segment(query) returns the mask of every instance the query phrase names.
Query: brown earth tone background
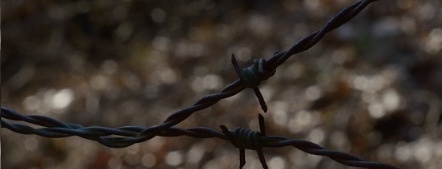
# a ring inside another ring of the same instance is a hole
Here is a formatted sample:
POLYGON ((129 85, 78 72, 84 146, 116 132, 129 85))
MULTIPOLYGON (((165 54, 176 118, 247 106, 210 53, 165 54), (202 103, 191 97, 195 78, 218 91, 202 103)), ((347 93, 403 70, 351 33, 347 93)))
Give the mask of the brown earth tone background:
MULTIPOLYGON (((283 51, 305 36, 318 30, 340 10, 354 2, 349 0, 242 1, 228 2, 203 0, 189 1, 90 0, 74 1, 61 1, 1 0, 1 29, 2 35, 1 58, 1 104, 24 114, 38 114, 85 126, 97 125, 111 127, 132 125, 151 126, 160 123, 173 112, 190 105, 205 95, 219 91, 237 78, 229 59, 234 52, 242 65, 249 65, 254 58, 268 58, 276 51, 283 51)), ((316 45, 306 52, 293 56, 277 70, 276 75, 260 86, 269 108, 265 116, 268 134, 308 140, 331 149, 350 153, 368 160, 383 162, 405 168, 437 169, 442 167, 442 116, 442 12, 442 3, 438 0, 415 1, 411 0, 380 0, 370 5, 353 20, 327 35, 316 45)), ((73 137, 55 139, 14 133, 6 129, 1 129, 2 151, 1 164, 4 169, 86 169, 197 168, 218 169, 237 168, 239 164, 238 150, 229 143, 218 139, 199 139, 187 137, 164 138, 160 137, 122 149, 108 148, 96 142, 73 137)), ((230 128, 241 127, 258 129, 257 113, 262 113, 252 90, 246 90, 236 96, 222 101, 210 108, 196 113, 178 126, 191 127, 202 126, 217 129, 222 123, 230 128)), ((326 158, 310 155, 291 147, 263 149, 269 167, 298 169, 349 168, 326 158)), ((246 168, 261 168, 258 158, 254 151, 246 151, 246 168)))

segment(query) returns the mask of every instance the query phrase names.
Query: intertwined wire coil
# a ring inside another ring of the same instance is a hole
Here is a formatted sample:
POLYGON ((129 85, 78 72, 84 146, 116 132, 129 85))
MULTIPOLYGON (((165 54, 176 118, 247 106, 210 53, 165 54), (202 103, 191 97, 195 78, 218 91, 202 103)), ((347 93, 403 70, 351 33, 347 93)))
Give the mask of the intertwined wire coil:
MULTIPOLYGON (((257 86, 264 80, 266 80, 275 73, 277 67, 284 63, 290 56, 304 51, 315 45, 326 33, 335 29, 348 21, 355 16, 369 4, 377 0, 361 0, 342 10, 335 16, 320 30, 307 36, 284 52, 276 53, 269 59, 259 59, 251 66, 240 71, 235 59, 232 55, 232 62, 239 77, 239 79, 224 88, 221 92, 203 97, 190 107, 184 108, 172 114, 161 123, 157 125, 146 128, 137 126, 127 126, 115 128, 110 128, 99 126, 92 126, 86 127, 76 124, 72 124, 64 123, 48 117, 36 115, 31 115, 25 116, 5 107, 1 107, 1 123, 2 127, 21 134, 35 134, 45 137, 56 138, 74 136, 78 136, 87 139, 96 141, 108 147, 119 148, 125 147, 148 140, 156 136, 170 137, 183 136, 187 136, 199 138, 209 138, 216 137, 225 140, 233 141, 228 137, 246 137, 243 135, 235 135, 224 133, 205 127, 198 127, 186 129, 179 128, 174 126, 186 119, 195 112, 210 107, 222 99, 233 96, 248 87, 253 88, 257 96, 264 111, 266 111, 266 106, 264 102, 257 86), (21 121, 40 126, 42 128, 34 128, 24 124, 14 123, 7 122, 5 119, 16 121, 21 121)), ((352 155, 323 148, 319 145, 303 140, 292 139, 279 136, 266 136, 265 134, 258 136, 249 129, 237 128, 237 131, 254 136, 253 142, 249 142, 252 146, 241 147, 247 149, 256 148, 256 144, 261 147, 279 147, 292 146, 308 153, 322 156, 326 156, 342 164, 350 166, 370 168, 389 169, 397 169, 397 167, 381 163, 366 161, 352 155)))

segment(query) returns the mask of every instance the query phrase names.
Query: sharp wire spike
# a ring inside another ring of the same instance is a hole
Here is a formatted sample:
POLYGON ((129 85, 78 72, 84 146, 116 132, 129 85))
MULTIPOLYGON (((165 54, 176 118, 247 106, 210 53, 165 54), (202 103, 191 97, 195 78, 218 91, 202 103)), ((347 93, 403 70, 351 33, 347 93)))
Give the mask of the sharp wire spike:
POLYGON ((268 167, 264 156, 263 152, 261 148, 259 148, 256 150, 259 158, 260 162, 262 165, 264 169, 268 169, 268 167))
POLYGON ((263 97, 259 89, 257 88, 253 88, 254 92, 257 97, 262 109, 266 114, 267 111, 267 106, 263 97))
POLYGON ((231 57, 231 61, 238 76, 240 76, 241 72, 241 69, 239 64, 234 54, 232 54, 231 57))
POLYGON ((220 127, 223 133, 224 133, 228 140, 232 142, 233 144, 235 142, 234 138, 231 136, 229 131, 226 126, 222 125, 218 126, 220 127))
POLYGON ((263 136, 266 136, 266 132, 264 119, 263 115, 259 114, 258 119, 259 117, 259 121, 260 131, 263 136))
POLYGON ((240 159, 240 168, 239 166, 240 169, 244 167, 246 163, 245 158, 245 149, 241 149, 240 147, 239 151, 240 155, 239 153, 240 159))

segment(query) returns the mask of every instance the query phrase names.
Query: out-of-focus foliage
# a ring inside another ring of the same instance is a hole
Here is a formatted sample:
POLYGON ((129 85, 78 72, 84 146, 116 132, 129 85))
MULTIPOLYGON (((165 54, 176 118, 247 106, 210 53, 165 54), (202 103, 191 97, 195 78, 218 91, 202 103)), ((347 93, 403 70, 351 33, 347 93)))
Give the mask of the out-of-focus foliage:
MULTIPOLYGON (((2 0, 1 104, 23 113, 49 116, 71 123, 77 123, 85 126, 98 125, 113 127, 128 125, 152 126, 159 123, 176 110, 192 104, 202 96, 218 91, 237 78, 228 59, 234 52, 242 64, 248 64, 255 58, 270 57, 273 52, 285 50, 303 37, 317 30, 338 11, 353 2, 349 0, 259 1, 220 2, 203 0, 187 1, 94 0, 61 1, 2 0)), ((393 1, 381 0, 370 5, 356 18, 330 34, 307 52, 294 56, 277 70, 276 75, 260 86, 270 111, 265 115, 268 133, 309 140, 329 148, 347 152, 370 160, 383 162, 406 168, 440 168, 442 155, 441 117, 442 109, 442 26, 441 2, 437 0, 418 1, 408 0, 393 1)), ((2 168, 16 169, 23 168, 68 169, 87 168, 235 168, 239 166, 238 153, 230 143, 215 139, 175 138, 157 138, 122 149, 113 149, 76 137, 52 139, 29 135, 21 135, 2 128, 2 168)), ((244 127, 258 129, 256 114, 261 112, 256 99, 249 89, 238 95, 223 101, 208 109, 194 114, 178 126, 183 127, 204 126, 214 128, 221 124, 231 127, 244 127)), ((265 149, 265 155, 270 168, 343 168, 343 166, 325 158, 309 155, 293 148, 265 149)), ((246 152, 246 168, 261 167, 254 152, 246 152)))

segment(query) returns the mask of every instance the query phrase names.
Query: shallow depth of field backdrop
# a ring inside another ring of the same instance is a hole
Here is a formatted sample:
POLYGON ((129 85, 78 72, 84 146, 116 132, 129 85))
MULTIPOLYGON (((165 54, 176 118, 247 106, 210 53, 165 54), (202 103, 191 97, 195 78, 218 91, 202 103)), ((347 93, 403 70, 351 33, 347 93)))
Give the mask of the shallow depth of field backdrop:
MULTIPOLYGON (((187 1, 86 0, 78 1, 47 1, 2 0, 1 29, 2 33, 1 60, 1 104, 24 114, 38 114, 85 126, 98 125, 112 127, 129 125, 150 126, 160 123, 174 111, 192 104, 205 95, 219 91, 237 78, 229 59, 234 52, 242 65, 249 65, 254 58, 269 57, 276 51, 283 51, 305 36, 318 30, 341 9, 355 2, 350 0, 326 0, 246 1, 222 2, 205 0, 187 1)), ((350 153, 368 160, 384 162, 401 167, 434 169, 442 167, 442 135, 441 131, 442 89, 442 2, 438 0, 415 1, 411 0, 380 0, 370 5, 350 22, 325 36, 319 43, 306 52, 294 56, 280 67, 274 76, 260 86, 269 109, 265 116, 268 134, 308 140, 332 149, 350 153)), ((111 169, 172 168, 237 168, 239 164, 238 150, 228 142, 217 139, 199 139, 187 137, 164 138, 160 137, 122 149, 109 148, 92 141, 74 137, 55 139, 14 133, 2 128, 2 168, 15 169, 86 169, 107 168, 111 169)), ((257 114, 262 112, 253 91, 249 89, 231 98, 221 101, 212 107, 196 113, 178 126, 183 127, 203 126, 218 129, 218 125, 223 124, 230 128, 243 127, 258 130, 257 114)), ((308 154, 291 147, 269 149, 265 148, 264 153, 270 168, 348 168, 329 159, 308 154)), ((255 151, 246 151, 246 168, 261 168, 255 151)))

